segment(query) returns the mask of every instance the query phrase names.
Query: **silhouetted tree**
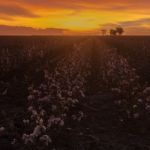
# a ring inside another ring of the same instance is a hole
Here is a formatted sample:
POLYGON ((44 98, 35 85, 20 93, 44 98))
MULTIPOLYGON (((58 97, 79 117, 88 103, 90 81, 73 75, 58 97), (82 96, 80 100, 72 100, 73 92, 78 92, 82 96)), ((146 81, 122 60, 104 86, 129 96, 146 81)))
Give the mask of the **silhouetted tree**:
POLYGON ((117 35, 117 31, 113 29, 110 30, 110 35, 114 35, 113 36, 117 35))
POLYGON ((117 26, 116 31, 119 35, 122 35, 124 33, 124 29, 122 27, 118 27, 117 26))
POLYGON ((102 29, 101 32, 103 36, 105 36, 107 32, 107 30, 106 29, 102 29))

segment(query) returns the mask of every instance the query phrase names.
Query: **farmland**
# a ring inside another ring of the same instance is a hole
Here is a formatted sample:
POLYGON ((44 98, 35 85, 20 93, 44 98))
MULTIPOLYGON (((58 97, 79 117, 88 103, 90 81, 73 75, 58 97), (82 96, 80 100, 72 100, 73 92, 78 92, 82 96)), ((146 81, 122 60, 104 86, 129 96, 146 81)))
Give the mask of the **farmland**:
POLYGON ((0 37, 0 129, 0 148, 5 149, 19 149, 26 150, 35 149, 44 150, 48 149, 57 150, 109 150, 116 149, 114 150, 150 149, 150 134, 149 130, 150 124, 150 69, 150 37, 133 37, 135 36, 111 37, 61 37, 43 37, 33 36, 27 37, 0 37))

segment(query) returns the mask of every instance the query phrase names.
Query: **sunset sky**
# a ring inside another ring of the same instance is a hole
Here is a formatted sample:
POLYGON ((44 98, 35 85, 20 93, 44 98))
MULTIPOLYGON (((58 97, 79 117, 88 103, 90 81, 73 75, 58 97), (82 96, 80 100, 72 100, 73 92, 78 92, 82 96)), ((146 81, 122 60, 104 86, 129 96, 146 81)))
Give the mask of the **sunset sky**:
POLYGON ((76 34, 80 33, 91 34, 96 34, 102 29, 108 29, 113 28, 117 26, 121 26, 125 28, 126 34, 137 35, 150 35, 150 0, 4 0, 0 2, 0 34, 52 34, 76 34))

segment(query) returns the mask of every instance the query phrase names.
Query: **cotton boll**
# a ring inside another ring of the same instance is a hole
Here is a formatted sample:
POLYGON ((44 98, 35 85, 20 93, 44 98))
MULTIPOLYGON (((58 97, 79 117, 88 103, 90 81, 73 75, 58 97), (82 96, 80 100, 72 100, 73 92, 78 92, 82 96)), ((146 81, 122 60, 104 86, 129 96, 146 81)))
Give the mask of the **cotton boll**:
POLYGON ((60 126, 64 126, 64 121, 62 119, 59 124, 60 126))
POLYGON ((143 93, 146 94, 150 92, 150 87, 148 87, 144 89, 143 93))
POLYGON ((33 95, 29 95, 27 99, 28 99, 28 101, 34 100, 35 96, 33 95))
POLYGON ((0 127, 0 133, 4 132, 5 131, 5 127, 0 127))
POLYGON ((44 143, 47 147, 51 142, 52 144, 52 142, 51 138, 47 135, 42 135, 44 136, 40 137, 40 141, 44 142, 44 143))
POLYGON ((150 105, 146 105, 145 109, 149 111, 150 111, 150 105))
POLYGON ((39 137, 37 136, 41 135, 41 126, 39 125, 37 125, 34 129, 32 134, 30 134, 34 137, 39 137))
POLYGON ((24 118, 23 123, 25 124, 29 124, 30 121, 27 119, 26 121, 24 118))
POLYGON ((34 110, 32 106, 29 106, 28 109, 29 112, 32 112, 34 110))
POLYGON ((32 110, 32 114, 33 116, 37 116, 38 114, 36 110, 32 110))

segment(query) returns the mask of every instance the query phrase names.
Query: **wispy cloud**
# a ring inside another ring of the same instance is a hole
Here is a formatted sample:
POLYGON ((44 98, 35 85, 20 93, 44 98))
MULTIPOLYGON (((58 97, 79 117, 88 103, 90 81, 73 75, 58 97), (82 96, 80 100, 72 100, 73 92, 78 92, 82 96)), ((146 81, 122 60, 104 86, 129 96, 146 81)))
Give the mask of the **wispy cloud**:
POLYGON ((144 19, 140 19, 131 21, 120 22, 119 24, 125 27, 134 27, 140 26, 144 26, 148 25, 146 26, 150 25, 150 18, 142 18, 144 19))
POLYGON ((10 17, 15 16, 30 17, 40 17, 29 10, 22 7, 18 5, 14 5, 6 4, 8 5, 4 4, 0 4, 0 14, 7 15, 8 16, 12 16, 10 17))
POLYGON ((64 33, 68 31, 68 30, 56 28, 51 28, 41 29, 37 29, 30 27, 14 26, 12 26, 0 25, 0 35, 63 35, 64 33))

